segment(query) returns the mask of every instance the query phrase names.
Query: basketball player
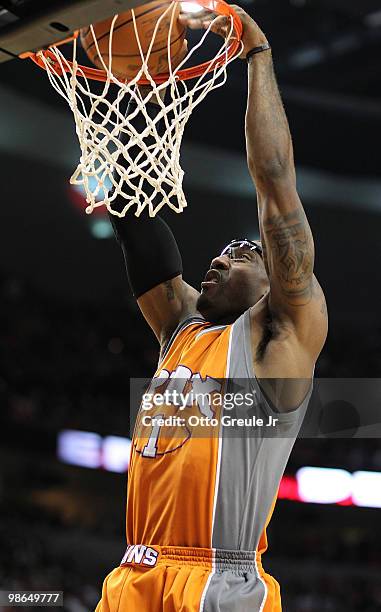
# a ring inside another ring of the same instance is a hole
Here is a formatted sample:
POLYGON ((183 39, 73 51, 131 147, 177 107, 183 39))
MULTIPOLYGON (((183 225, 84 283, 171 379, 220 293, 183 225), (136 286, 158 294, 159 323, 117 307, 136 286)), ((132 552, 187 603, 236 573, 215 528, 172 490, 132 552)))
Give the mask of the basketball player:
MULTIPOLYGON (((130 283, 142 312, 161 345, 161 357, 149 390, 162 393, 166 390, 208 390, 210 394, 233 389, 236 382, 244 380, 256 401, 251 412, 263 426, 241 428, 237 435, 230 435, 228 425, 221 424, 226 411, 207 402, 187 402, 184 411, 167 397, 164 404, 147 411, 141 408, 135 429, 129 472, 127 511, 127 549, 120 566, 106 578, 97 612, 280 612, 280 589, 277 581, 264 571, 261 559, 267 547, 266 529, 274 507, 278 487, 309 401, 314 367, 327 335, 327 311, 323 292, 313 273, 315 244, 296 187, 292 140, 274 74, 271 50, 263 31, 241 8, 235 7, 243 22, 243 55, 248 61, 248 92, 246 134, 248 166, 257 191, 261 243, 241 238, 231 241, 209 264, 199 292, 182 279, 182 262, 176 242, 168 226, 160 219, 112 219, 116 235, 123 249, 130 283), (205 429, 177 424, 167 427, 153 423, 157 415, 207 418, 205 429), (268 434, 267 423, 275 423, 273 436, 268 434), (207 425, 218 415, 218 425, 207 425)), ((189 27, 205 27, 207 16, 181 17, 189 27)), ((158 111, 154 100, 147 105, 152 116, 158 111)), ((215 30, 225 33, 223 20, 215 30)), ((232 414, 241 415, 238 402, 232 414)))

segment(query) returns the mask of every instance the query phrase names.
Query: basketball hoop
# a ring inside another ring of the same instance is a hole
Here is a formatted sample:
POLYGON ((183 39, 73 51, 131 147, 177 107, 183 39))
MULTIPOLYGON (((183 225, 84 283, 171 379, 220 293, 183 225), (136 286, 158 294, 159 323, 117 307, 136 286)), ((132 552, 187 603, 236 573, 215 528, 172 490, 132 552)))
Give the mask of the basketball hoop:
POLYGON ((179 0, 172 0, 156 23, 148 51, 144 55, 139 38, 134 11, 131 11, 142 63, 136 75, 127 81, 117 77, 112 71, 112 42, 117 15, 112 19, 109 37, 108 63, 103 60, 92 25, 90 28, 103 70, 77 64, 78 31, 68 39, 36 53, 23 54, 47 72, 51 85, 68 103, 73 113, 81 151, 80 162, 69 182, 83 187, 88 205, 85 211, 89 214, 97 207, 105 205, 110 213, 122 217, 135 206, 134 214, 138 217, 147 206, 150 216, 154 216, 165 205, 180 214, 187 205, 182 186, 184 173, 180 164, 180 149, 185 126, 193 110, 209 92, 223 85, 227 78, 226 66, 242 52, 242 25, 237 13, 223 0, 196 0, 198 4, 216 15, 196 45, 192 47, 182 61, 172 70, 170 49, 175 10, 179 0), (207 38, 215 21, 220 15, 227 18, 228 32, 217 53, 211 60, 189 68, 183 67, 207 38), (168 60, 169 70, 166 74, 150 75, 148 61, 160 23, 170 13, 170 26, 168 32, 168 60), (145 105, 154 97, 160 105, 159 113, 151 120, 145 105), (144 116, 146 125, 142 132, 138 133, 131 122, 139 112, 144 116), (72 60, 66 59, 59 46, 69 41, 73 43, 72 60), (125 116, 119 109, 124 99, 131 99, 137 103, 125 116), (122 211, 113 209, 113 203, 119 195, 126 201, 122 211), (97 81, 104 84, 100 94, 92 90, 90 81, 97 81), (136 85, 149 85, 151 89, 144 97, 136 85), (130 149, 137 146, 141 149, 141 154, 131 157, 130 149), (149 184, 152 188, 143 190, 143 184, 149 184), (167 103, 161 96, 166 89, 167 103), (159 122, 164 128, 164 133, 158 129, 159 122), (112 88, 116 93, 110 102, 112 88))

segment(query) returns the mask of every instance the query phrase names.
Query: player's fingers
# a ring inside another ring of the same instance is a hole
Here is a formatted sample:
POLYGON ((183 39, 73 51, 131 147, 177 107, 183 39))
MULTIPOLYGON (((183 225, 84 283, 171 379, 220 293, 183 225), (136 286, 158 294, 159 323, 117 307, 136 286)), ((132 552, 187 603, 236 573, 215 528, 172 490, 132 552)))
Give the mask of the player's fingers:
POLYGON ((225 16, 216 16, 210 12, 206 12, 195 15, 196 14, 181 14, 179 17, 180 22, 185 25, 190 29, 207 29, 211 26, 211 31, 225 38, 229 33, 231 29, 231 20, 225 16))
POLYGON ((211 27, 211 31, 225 38, 228 36, 231 30, 231 22, 229 18, 225 16, 220 16, 214 20, 211 27))
POLYGON ((191 29, 202 29, 208 26, 211 20, 210 18, 205 18, 203 19, 196 17, 195 18, 193 14, 192 17, 188 17, 180 16, 179 19, 181 23, 191 29))
POLYGON ((192 13, 182 12, 179 16, 179 21, 184 25, 193 29, 202 29, 204 21, 208 21, 209 22, 213 19, 214 15, 209 11, 206 10, 196 14, 192 13))
POLYGON ((181 10, 181 12, 179 17, 182 18, 198 18, 203 19, 207 17, 209 17, 214 14, 213 12, 205 9, 196 13, 192 12, 188 12, 185 10, 181 10))

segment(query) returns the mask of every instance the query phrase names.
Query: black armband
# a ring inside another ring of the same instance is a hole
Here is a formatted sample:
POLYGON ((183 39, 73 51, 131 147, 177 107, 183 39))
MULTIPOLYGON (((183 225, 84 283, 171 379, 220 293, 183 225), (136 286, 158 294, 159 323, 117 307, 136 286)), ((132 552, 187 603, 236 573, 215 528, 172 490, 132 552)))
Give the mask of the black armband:
MULTIPOLYGON (((109 214, 115 235, 122 248, 124 256, 128 277, 133 294, 137 298, 156 286, 182 274, 182 259, 175 239, 171 230, 164 220, 157 216, 151 218, 143 212, 138 219, 132 213, 123 218, 109 214)), ((139 132, 145 128, 145 119, 139 112, 134 121, 134 125, 139 132)), ((126 203, 124 198, 118 195, 113 204, 113 208, 122 210, 126 203)), ((146 107, 152 119, 157 113, 160 108, 153 103, 147 103, 146 107)), ((140 152, 140 148, 136 146, 136 151, 130 149, 130 155, 136 155, 140 152)), ((151 185, 145 185, 143 189, 152 190, 151 185)), ((137 103, 129 102, 129 110, 137 103)))

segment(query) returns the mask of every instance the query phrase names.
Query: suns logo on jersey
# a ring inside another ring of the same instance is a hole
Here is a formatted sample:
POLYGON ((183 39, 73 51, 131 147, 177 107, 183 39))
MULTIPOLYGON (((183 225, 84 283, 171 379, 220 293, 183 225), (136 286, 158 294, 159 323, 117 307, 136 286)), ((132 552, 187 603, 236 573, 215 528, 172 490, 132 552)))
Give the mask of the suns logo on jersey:
POLYGON ((159 553, 154 548, 148 547, 144 545, 129 545, 126 550, 121 562, 121 565, 123 565, 131 563, 148 567, 154 567, 158 561, 159 553))
MULTIPOLYGON (((211 421, 216 414, 216 408, 212 401, 215 394, 221 395, 222 389, 222 382, 209 376, 202 377, 198 372, 194 373, 187 366, 179 365, 173 372, 163 369, 153 379, 150 386, 143 399, 135 430, 134 441, 135 450, 144 457, 152 458, 178 450, 191 438, 193 429, 188 422, 189 417, 193 415, 203 416, 211 421), (171 424, 167 423, 168 417, 172 417, 171 424), (166 425, 162 424, 165 419, 166 425)), ((207 435, 206 431, 202 432, 207 435)))

